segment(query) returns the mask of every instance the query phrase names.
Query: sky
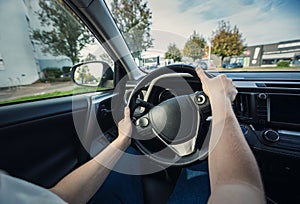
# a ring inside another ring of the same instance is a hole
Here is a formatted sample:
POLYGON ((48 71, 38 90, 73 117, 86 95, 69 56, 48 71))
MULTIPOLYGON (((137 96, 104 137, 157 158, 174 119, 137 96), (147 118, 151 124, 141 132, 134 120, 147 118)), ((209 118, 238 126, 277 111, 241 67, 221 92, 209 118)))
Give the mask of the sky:
POLYGON ((300 39, 300 0, 211 0, 149 0, 149 7, 152 11, 153 18, 152 21, 152 36, 154 39, 154 49, 161 50, 165 50, 168 45, 174 42, 181 49, 183 49, 184 44, 194 30, 206 38, 211 38, 213 31, 217 29, 218 21, 222 20, 229 21, 232 26, 237 25, 244 37, 246 45, 255 45, 273 43, 289 40, 300 39))

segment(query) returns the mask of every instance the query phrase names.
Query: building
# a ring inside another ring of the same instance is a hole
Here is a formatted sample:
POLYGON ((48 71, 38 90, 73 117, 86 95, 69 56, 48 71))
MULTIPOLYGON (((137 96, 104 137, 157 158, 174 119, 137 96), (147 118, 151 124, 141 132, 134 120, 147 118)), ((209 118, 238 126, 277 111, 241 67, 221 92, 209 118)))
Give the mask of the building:
POLYGON ((10 1, 0 0, 0 27, 1 25, 0 34, 0 88, 5 87, 10 87, 22 85, 28 85, 34 83, 42 77, 42 70, 48 66, 59 68, 73 65, 70 59, 64 56, 53 56, 49 54, 43 54, 38 45, 35 45, 30 37, 32 28, 33 30, 41 25, 35 14, 35 10, 39 9, 37 0, 20 0, 10 1), (20 72, 20 67, 22 67, 22 72, 20 72))
POLYGON ((6 1, 0 0, 0 7, 7 9, 3 10, 1 8, 0 17, 0 23, 1 27, 0 32, 0 77, 0 87, 8 87, 21 85, 30 84, 34 82, 39 79, 38 72, 39 67, 35 59, 33 48, 29 34, 29 25, 30 21, 28 13, 28 7, 26 6, 24 1, 6 1), (22 74, 19 70, 19 67, 22 67, 22 74))
POLYGON ((153 49, 149 49, 141 54, 141 61, 138 61, 137 64, 138 64, 143 68, 152 69, 160 67, 165 66, 171 63, 175 63, 173 61, 166 59, 165 58, 165 51, 153 49))
POLYGON ((281 42, 269 44, 250 46, 247 47, 245 53, 240 56, 235 56, 229 57, 224 60, 225 63, 230 63, 239 62, 243 64, 243 67, 275 67, 279 61, 287 61, 291 63, 291 65, 300 66, 300 39, 296 40, 284 41, 281 42))
POLYGON ((261 62, 261 66, 276 66, 276 64, 280 61, 288 61, 294 63, 300 59, 300 40, 293 40, 291 41, 280 42, 278 43, 265 45, 263 46, 263 50, 261 62))

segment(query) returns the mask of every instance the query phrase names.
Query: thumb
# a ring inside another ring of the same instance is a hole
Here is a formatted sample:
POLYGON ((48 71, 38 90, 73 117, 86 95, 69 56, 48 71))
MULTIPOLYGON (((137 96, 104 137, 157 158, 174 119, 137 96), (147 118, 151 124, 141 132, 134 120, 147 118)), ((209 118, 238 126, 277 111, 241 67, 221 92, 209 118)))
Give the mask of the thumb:
POLYGON ((201 68, 197 67, 196 70, 196 72, 202 83, 203 82, 204 82, 208 80, 209 79, 201 68))
POLYGON ((124 117, 125 119, 129 119, 130 117, 130 110, 128 106, 127 105, 124 109, 124 117))

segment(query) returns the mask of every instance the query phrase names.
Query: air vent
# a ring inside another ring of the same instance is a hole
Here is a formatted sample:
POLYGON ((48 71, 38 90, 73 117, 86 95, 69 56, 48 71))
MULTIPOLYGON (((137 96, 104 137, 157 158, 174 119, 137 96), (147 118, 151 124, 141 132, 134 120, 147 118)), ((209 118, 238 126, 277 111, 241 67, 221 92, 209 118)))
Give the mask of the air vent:
POLYGON ((267 96, 268 98, 267 94, 263 93, 259 93, 256 98, 256 113, 258 117, 265 117, 266 119, 267 115, 267 96))
POLYGON ((250 105, 251 103, 251 95, 249 94, 238 94, 234 102, 234 109, 237 116, 238 117, 245 117, 250 118, 252 116, 251 111, 250 105))
POLYGON ((278 88, 293 88, 300 89, 300 83, 257 83, 258 88, 259 87, 263 87, 278 88))

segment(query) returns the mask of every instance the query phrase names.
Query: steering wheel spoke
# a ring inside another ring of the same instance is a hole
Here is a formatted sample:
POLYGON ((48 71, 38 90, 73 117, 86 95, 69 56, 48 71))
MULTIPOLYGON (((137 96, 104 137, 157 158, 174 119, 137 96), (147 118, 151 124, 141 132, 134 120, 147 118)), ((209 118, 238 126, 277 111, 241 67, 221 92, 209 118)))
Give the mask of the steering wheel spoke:
POLYGON ((196 135, 189 140, 185 142, 177 144, 168 144, 157 134, 155 135, 171 150, 177 155, 180 157, 186 156, 193 153, 195 149, 197 137, 197 135, 196 135))
POLYGON ((193 95, 195 104, 199 107, 199 110, 203 117, 205 119, 210 116, 211 116, 211 108, 209 99, 207 95, 202 91, 198 91, 193 95))

